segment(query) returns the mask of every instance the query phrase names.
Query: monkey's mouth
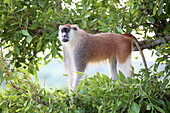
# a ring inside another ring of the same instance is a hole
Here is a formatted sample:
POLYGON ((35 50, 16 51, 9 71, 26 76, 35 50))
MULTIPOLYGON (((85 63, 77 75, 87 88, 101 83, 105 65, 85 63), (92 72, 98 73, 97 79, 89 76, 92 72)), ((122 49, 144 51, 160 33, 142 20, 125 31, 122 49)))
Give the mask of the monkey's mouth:
POLYGON ((68 42, 69 40, 65 38, 61 40, 63 41, 61 42, 68 42))

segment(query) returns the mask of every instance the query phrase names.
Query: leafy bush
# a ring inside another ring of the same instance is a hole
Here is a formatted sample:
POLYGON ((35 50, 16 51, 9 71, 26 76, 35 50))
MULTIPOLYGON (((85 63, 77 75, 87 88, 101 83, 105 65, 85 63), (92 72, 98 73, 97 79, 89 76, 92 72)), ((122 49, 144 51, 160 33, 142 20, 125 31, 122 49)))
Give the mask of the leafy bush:
POLYGON ((101 75, 98 73, 93 77, 85 77, 77 88, 77 92, 70 95, 63 90, 59 90, 49 91, 45 88, 41 88, 38 83, 34 83, 28 75, 27 76, 28 72, 22 68, 19 67, 21 76, 15 72, 11 72, 5 68, 1 66, 2 71, 2 67, 4 72, 6 72, 5 76, 14 77, 10 79, 6 80, 7 84, 6 85, 7 89, 4 89, 4 93, 0 93, 0 112, 91 112, 125 112, 136 113, 143 112, 141 113, 150 112, 157 112, 168 113, 170 110, 169 105, 170 107, 170 100, 169 80, 165 78, 163 81, 159 80, 160 76, 156 74, 152 74, 149 70, 141 70, 139 74, 136 75, 132 78, 125 79, 124 75, 120 71, 120 74, 117 81, 113 80, 109 78, 105 75, 101 75))
POLYGON ((120 80, 115 81, 114 80, 115 84, 113 84, 111 79, 104 75, 100 76, 99 72, 92 78, 86 78, 82 84, 82 85, 78 87, 82 89, 78 93, 79 101, 80 103, 84 103, 84 106, 82 108, 86 107, 88 111, 89 107, 85 105, 94 106, 92 107, 97 109, 92 109, 92 111, 109 112, 109 111, 114 112, 121 112, 125 111, 132 112, 152 112, 150 111, 168 112, 170 109, 168 108, 169 104, 169 90, 168 85, 169 81, 170 80, 166 79, 163 81, 159 81, 157 76, 156 75, 152 75, 148 76, 147 74, 141 72, 141 74, 136 75, 134 79, 128 78, 128 80, 126 80, 123 74, 120 74, 119 79, 120 80))

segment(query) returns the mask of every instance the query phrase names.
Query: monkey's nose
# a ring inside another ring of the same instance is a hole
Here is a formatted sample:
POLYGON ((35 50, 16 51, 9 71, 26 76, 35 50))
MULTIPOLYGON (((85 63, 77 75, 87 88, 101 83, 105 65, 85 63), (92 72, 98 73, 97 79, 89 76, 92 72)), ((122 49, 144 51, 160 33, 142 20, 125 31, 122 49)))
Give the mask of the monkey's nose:
POLYGON ((68 42, 69 40, 65 38, 64 39, 63 37, 62 42, 68 42))
POLYGON ((63 35, 64 38, 66 38, 66 35, 63 35))

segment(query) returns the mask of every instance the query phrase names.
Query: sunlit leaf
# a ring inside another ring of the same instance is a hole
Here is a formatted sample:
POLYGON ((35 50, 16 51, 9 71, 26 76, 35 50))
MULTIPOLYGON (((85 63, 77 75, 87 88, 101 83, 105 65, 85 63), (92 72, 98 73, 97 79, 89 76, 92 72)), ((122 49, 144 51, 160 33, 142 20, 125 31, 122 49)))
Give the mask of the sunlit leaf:
POLYGON ((157 11, 157 5, 156 3, 153 9, 153 15, 155 15, 157 11))
POLYGON ((98 23, 103 26, 107 26, 105 23, 99 20, 98 23))
POLYGON ((30 35, 28 35, 26 39, 26 40, 29 44, 32 40, 32 36, 30 35))
POLYGON ((139 113, 140 112, 140 108, 138 104, 135 102, 133 102, 131 106, 131 111, 132 109, 135 113, 139 113))
POLYGON ((150 104, 146 106, 148 107, 145 109, 150 110, 151 109, 151 105, 150 104))
POLYGON ((28 8, 26 7, 28 6, 24 6, 24 7, 18 10, 17 12, 20 12, 28 8))
POLYGON ((117 80, 115 83, 116 86, 119 86, 120 84, 121 83, 117 80))
POLYGON ((28 36, 29 36, 29 34, 27 30, 22 30, 23 35, 28 36))
POLYGON ((82 79, 78 87, 77 88, 77 92, 79 92, 82 87, 83 83, 83 81, 82 79))
POLYGON ((123 34, 124 32, 122 31, 124 30, 118 27, 116 28, 119 33, 123 34))
POLYGON ((35 82, 38 86, 38 77, 36 73, 35 76, 35 82))
POLYGON ((11 85, 7 84, 4 86, 7 88, 11 88, 11 85))
POLYGON ((126 5, 130 5, 131 6, 134 2, 134 0, 128 0, 126 3, 126 5))

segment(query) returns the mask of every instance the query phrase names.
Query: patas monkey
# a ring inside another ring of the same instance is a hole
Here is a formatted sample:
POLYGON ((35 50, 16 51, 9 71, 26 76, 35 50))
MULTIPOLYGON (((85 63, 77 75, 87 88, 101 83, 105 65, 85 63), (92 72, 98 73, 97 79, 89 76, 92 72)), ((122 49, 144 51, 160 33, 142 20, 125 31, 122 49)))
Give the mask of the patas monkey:
POLYGON ((122 34, 108 33, 104 33, 96 34, 92 35, 79 28, 77 25, 71 25, 67 24, 59 27, 59 38, 61 42, 63 47, 64 59, 65 66, 68 76, 69 91, 71 90, 76 91, 76 87, 78 86, 83 75, 77 74, 77 72, 84 72, 86 67, 88 63, 99 62, 108 59, 109 61, 110 73, 109 77, 115 80, 117 79, 117 74, 118 72, 117 67, 124 74, 126 78, 132 76, 131 59, 132 45, 132 41, 135 42, 135 43, 139 50, 142 56, 145 68, 147 68, 146 62, 142 51, 136 38, 132 35, 128 33, 122 34))

